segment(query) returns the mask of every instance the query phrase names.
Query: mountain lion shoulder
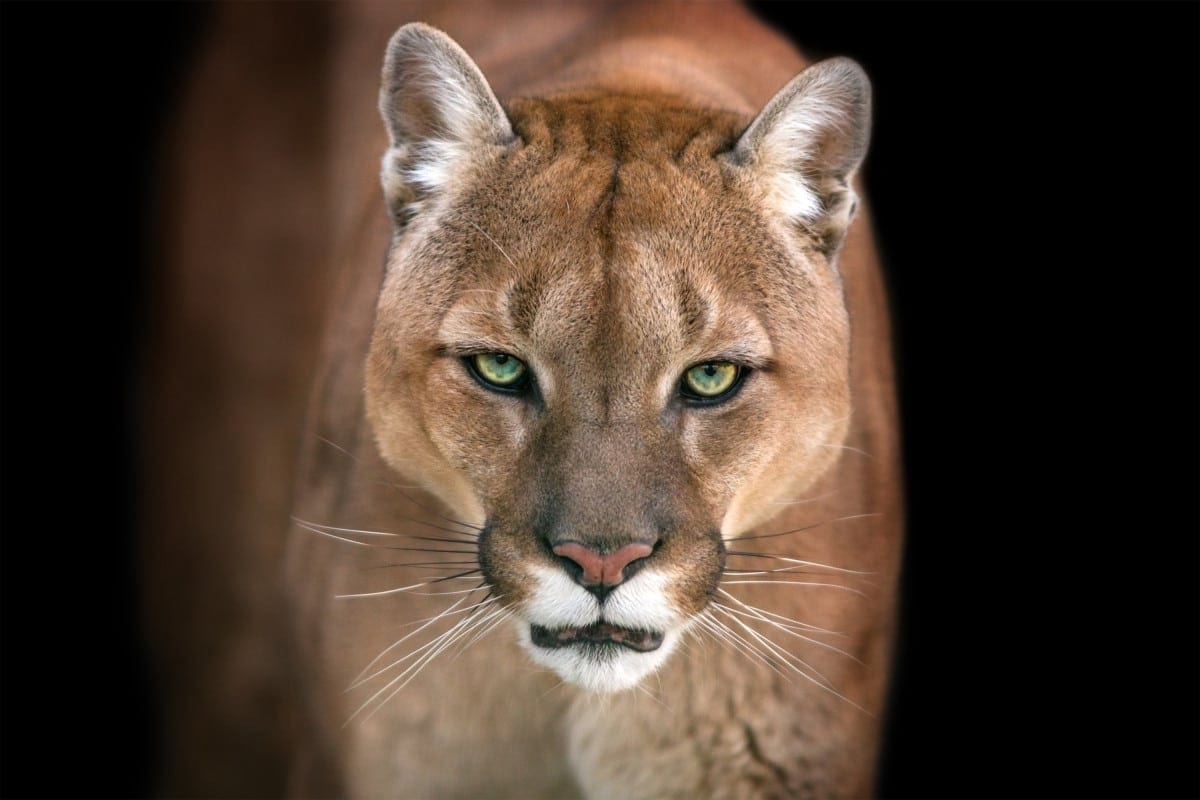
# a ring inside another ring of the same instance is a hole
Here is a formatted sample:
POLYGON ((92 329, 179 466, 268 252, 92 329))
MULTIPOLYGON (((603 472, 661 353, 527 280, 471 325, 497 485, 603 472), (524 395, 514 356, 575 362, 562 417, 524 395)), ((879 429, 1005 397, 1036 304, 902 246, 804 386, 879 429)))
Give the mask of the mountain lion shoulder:
POLYGON ((385 8, 375 4, 305 7, 281 27, 272 7, 232 7, 220 13, 175 128, 166 247, 175 277, 165 283, 147 374, 147 614, 164 695, 166 789, 173 793, 455 797, 855 797, 871 793, 889 666, 901 529, 897 442, 885 293, 856 183, 870 133, 870 81, 852 60, 809 62, 737 4, 581 4, 385 8))

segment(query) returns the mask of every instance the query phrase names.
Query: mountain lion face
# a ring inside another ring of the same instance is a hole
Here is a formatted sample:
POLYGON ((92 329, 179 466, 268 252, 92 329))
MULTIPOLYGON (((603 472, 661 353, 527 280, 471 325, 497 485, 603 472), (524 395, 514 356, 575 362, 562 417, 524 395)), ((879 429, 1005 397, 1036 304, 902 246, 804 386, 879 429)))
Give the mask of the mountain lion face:
POLYGON ((378 446, 392 468, 438 497, 461 518, 480 525, 478 564, 493 596, 516 614, 518 636, 532 658, 565 680, 599 692, 627 689, 663 663, 710 601, 724 568, 726 542, 762 522, 819 478, 837 456, 850 415, 848 377, 849 331, 834 259, 854 205, 848 182, 865 148, 867 88, 860 71, 847 61, 823 62, 789 84, 753 122, 732 113, 696 111, 654 94, 515 100, 502 109, 474 64, 447 37, 419 24, 401 29, 390 46, 381 104, 393 143, 384 160, 384 190, 396 225, 367 364, 367 404, 378 446))

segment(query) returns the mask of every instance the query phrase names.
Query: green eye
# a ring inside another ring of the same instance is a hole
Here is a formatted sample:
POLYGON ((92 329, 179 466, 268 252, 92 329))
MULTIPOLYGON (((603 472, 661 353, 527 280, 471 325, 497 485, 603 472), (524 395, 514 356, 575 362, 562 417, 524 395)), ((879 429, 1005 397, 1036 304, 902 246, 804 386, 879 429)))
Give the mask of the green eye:
POLYGON ((468 360, 473 372, 486 384, 499 390, 516 391, 523 387, 527 379, 528 369, 525 363, 513 356, 503 353, 487 353, 470 356, 468 360))
POLYGON ((701 400, 709 400, 717 398, 729 392, 738 384, 742 371, 739 366, 729 362, 708 362, 691 367, 684 373, 681 388, 685 396, 701 400))

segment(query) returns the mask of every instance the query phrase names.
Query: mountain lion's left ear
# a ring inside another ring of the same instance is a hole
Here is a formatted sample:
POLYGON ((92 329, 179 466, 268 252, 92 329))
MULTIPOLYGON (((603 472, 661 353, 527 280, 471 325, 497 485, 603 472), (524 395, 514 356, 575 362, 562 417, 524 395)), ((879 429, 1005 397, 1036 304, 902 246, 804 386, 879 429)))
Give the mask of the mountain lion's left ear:
POLYGON ((752 180, 767 191, 767 202, 778 212, 816 236, 826 256, 835 254, 858 204, 850 182, 867 151, 870 129, 870 82, 862 68, 849 58, 834 58, 817 63, 802 72, 775 95, 744 132, 730 156, 732 161, 747 172, 752 180))
POLYGON ((491 149, 503 146, 514 138, 509 120, 478 67, 456 42, 444 33, 420 22, 401 26, 388 44, 378 104, 391 141, 383 161, 382 182, 389 210, 401 225, 424 200, 448 189, 459 172, 487 154, 491 149))

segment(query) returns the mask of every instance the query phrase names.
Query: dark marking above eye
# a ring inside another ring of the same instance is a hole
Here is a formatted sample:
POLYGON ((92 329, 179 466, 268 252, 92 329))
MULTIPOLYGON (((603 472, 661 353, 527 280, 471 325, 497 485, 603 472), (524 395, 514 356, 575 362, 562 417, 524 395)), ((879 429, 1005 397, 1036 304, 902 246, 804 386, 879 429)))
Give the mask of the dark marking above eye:
POLYGON ((506 294, 508 313, 514 327, 519 332, 528 336, 533 329, 544 291, 541 275, 536 271, 523 278, 511 287, 506 294))
POLYGON ((690 282, 682 280, 677 285, 677 301, 682 335, 685 340, 693 339, 703 332, 708 325, 711 318, 711 310, 709 304, 690 282))

